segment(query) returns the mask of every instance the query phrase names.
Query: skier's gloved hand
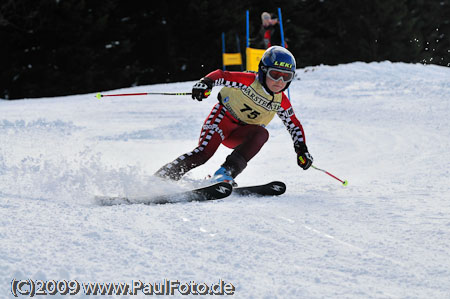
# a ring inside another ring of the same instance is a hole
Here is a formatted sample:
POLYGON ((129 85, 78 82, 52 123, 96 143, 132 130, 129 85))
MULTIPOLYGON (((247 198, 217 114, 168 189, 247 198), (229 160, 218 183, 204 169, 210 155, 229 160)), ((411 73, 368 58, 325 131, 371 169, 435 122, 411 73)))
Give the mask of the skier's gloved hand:
POLYGON ((308 149, 305 143, 303 143, 305 142, 295 143, 294 147, 297 154, 297 163, 302 169, 306 170, 311 166, 313 162, 313 158, 308 151, 308 149))
POLYGON ((195 100, 201 101, 209 96, 213 87, 213 80, 207 77, 204 77, 192 87, 192 99, 197 99, 195 100))

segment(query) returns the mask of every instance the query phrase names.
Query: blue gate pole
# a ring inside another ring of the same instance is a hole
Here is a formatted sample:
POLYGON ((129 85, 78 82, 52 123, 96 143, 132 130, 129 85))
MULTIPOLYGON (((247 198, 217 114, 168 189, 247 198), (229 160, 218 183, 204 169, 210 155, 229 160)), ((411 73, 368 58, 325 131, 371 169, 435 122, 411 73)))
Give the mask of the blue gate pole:
POLYGON ((246 40, 247 38, 246 44, 247 49, 249 46, 249 10, 246 10, 246 40))
POLYGON ((280 46, 285 47, 284 34, 282 19, 281 10, 282 9, 278 8, 278 13, 280 26, 281 40, 282 45, 280 46))
MULTIPOLYGON (((225 34, 226 33, 222 32, 222 54, 226 53, 225 52, 225 34)), ((226 69, 224 61, 223 62, 223 70, 225 71, 226 69)), ((223 54, 222 56, 222 61, 223 59, 223 54)))
MULTIPOLYGON (((278 8, 278 12, 280 28, 281 38, 282 47, 285 47, 284 34, 282 19, 281 8, 278 8)), ((287 90, 288 94, 288 98, 290 99, 290 92, 289 87, 287 90)))

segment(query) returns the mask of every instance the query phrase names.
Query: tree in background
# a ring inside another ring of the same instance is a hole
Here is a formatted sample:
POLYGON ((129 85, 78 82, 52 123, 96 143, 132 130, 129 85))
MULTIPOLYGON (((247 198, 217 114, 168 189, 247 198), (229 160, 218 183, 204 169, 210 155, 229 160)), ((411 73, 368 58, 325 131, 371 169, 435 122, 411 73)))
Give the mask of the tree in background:
POLYGON ((234 47, 236 32, 241 40, 241 48, 245 49, 245 11, 249 9, 252 28, 259 28, 261 11, 276 12, 280 6, 283 13, 283 23, 290 50, 297 58, 299 67, 323 64, 331 65, 356 61, 380 61, 384 60, 427 63, 449 66, 450 32, 450 0, 433 1, 419 0, 291 0, 262 2, 255 0, 227 1, 194 0, 190 1, 175 0, 154 2, 144 1, 106 0, 102 1, 84 0, 3 0, 0 5, 0 98, 19 98, 53 96, 102 91, 125 87, 158 83, 196 80, 208 72, 221 67, 221 33, 226 31, 227 44, 234 47))
POLYGON ((416 20, 415 25, 412 31, 410 43, 417 49, 416 54, 411 61, 416 62, 437 64, 446 66, 450 66, 450 0, 440 1, 408 0, 408 6, 410 10, 410 16, 416 20))
POLYGON ((111 71, 110 65, 98 63, 112 58, 108 51, 108 44, 113 44, 114 40, 110 39, 112 32, 108 22, 109 12, 116 7, 118 1, 108 1, 97 6, 88 6, 85 1, 69 0, 57 1, 10 0, 1 6, 1 40, 5 41, 6 47, 1 50, 0 58, 6 66, 1 72, 2 95, 13 98, 71 94, 86 90, 92 90, 96 85, 99 73, 105 71, 100 68, 111 71))

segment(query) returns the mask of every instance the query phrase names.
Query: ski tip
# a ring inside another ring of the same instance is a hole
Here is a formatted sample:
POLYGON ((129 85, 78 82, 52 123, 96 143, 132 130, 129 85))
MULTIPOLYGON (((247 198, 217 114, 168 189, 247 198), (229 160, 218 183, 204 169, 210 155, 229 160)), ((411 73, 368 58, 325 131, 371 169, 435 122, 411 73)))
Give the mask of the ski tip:
POLYGON ((95 195, 94 200, 98 205, 105 206, 111 206, 125 204, 130 204, 132 203, 128 198, 124 197, 104 196, 96 196, 95 195))

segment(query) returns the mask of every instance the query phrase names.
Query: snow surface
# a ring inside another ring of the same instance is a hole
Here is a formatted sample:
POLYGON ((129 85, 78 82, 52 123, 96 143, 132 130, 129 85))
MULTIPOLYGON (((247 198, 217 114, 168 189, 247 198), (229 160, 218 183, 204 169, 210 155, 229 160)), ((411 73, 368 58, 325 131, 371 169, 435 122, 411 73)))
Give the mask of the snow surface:
MULTIPOLYGON (((15 101, 0 101, 0 297, 11 297, 10 286, 12 279, 75 280, 82 282, 161 282, 165 279, 212 284, 222 279, 235 285, 235 298, 450 298, 450 68, 428 65, 383 62, 366 64, 357 62, 345 65, 311 67, 298 70, 298 79, 291 84, 290 93, 293 106, 305 129, 307 143, 316 165, 350 182, 347 187, 323 173, 312 168, 304 172, 297 166, 291 140, 281 121, 276 117, 269 126, 270 139, 237 180, 240 185, 282 180, 287 184, 287 193, 281 197, 265 198, 231 196, 221 201, 159 205, 131 205, 101 206, 93 200, 95 195, 117 195, 134 196, 185 190, 218 168, 230 150, 222 146, 208 163, 190 172, 180 184, 162 182, 150 176, 161 166, 195 147, 202 123, 216 101, 217 87, 209 99, 200 103, 185 96, 139 96, 96 99, 93 94, 15 101)), ((194 81, 129 88, 109 92, 189 92, 194 81)))

